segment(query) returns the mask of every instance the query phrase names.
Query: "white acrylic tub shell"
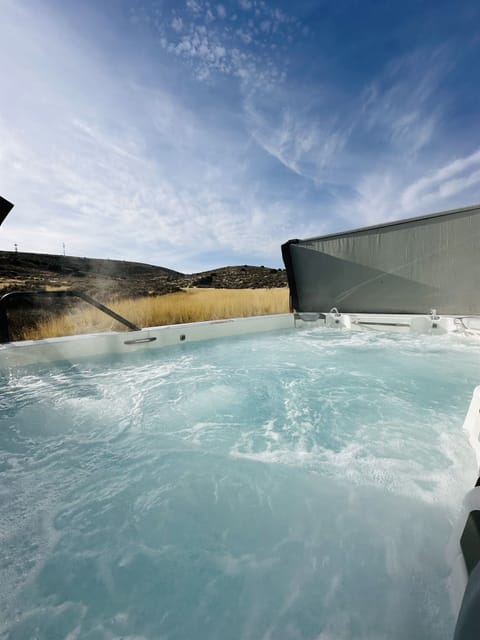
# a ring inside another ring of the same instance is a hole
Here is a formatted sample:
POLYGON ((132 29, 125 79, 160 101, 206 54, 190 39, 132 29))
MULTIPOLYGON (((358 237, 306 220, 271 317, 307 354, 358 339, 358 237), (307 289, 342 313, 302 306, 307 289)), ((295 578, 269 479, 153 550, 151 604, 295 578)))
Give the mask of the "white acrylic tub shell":
POLYGON ((71 360, 108 354, 120 354, 161 348, 185 342, 195 342, 224 337, 275 330, 294 328, 294 318, 291 313, 267 316, 253 317, 153 327, 131 332, 113 332, 29 341, 15 342, 0 345, 0 368, 32 365, 36 363, 71 360))
MULTIPOLYGON (((72 360, 108 354, 119 354, 137 351, 157 349, 185 342, 196 342, 237 335, 303 327, 324 326, 346 330, 358 330, 433 333, 451 333, 463 328, 453 317, 442 317, 435 323, 439 326, 432 329, 432 320, 430 316, 415 316, 403 314, 332 314, 328 312, 324 314, 313 313, 291 314, 280 314, 153 327, 131 332, 112 332, 0 344, 0 368, 8 368, 62 360, 72 360)), ((465 326, 464 332, 480 335, 480 330, 467 330, 465 326)))
MULTIPOLYGON (((119 354, 156 349, 188 342, 196 342, 237 335, 298 328, 311 328, 315 326, 325 326, 341 330, 358 330, 408 332, 435 334, 457 333, 480 336, 480 318, 471 318, 459 320, 448 316, 434 318, 430 315, 417 316, 402 314, 345 314, 322 313, 286 314, 221 320, 147 328, 139 331, 118 333, 114 332, 0 344, 0 368, 7 369, 35 364, 66 360, 72 361, 109 354, 119 354)), ((468 578, 460 546, 460 539, 468 514, 475 509, 480 509, 480 488, 474 488, 466 495, 460 516, 447 551, 450 565, 452 569, 450 577, 450 592, 453 608, 458 613, 468 578)), ((480 466, 480 386, 475 389, 464 425, 480 466)))

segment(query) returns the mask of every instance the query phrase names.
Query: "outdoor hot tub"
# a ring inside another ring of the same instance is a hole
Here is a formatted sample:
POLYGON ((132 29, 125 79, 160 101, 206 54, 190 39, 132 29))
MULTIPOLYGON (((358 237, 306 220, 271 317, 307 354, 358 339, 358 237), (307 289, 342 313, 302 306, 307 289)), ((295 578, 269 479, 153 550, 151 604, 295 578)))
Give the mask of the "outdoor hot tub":
POLYGON ((0 346, 0 609, 0 638, 288 639, 451 639, 467 575, 454 569, 464 495, 476 484, 477 464, 463 422, 480 373, 480 342, 471 329, 424 316, 347 316, 334 313, 242 319, 0 346))

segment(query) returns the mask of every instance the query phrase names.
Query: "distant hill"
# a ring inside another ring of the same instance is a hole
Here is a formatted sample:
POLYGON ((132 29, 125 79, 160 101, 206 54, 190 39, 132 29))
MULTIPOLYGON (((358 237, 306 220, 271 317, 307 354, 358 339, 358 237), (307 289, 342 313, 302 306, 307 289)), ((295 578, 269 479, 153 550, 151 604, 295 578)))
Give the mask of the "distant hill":
POLYGON ((274 288, 287 286, 285 270, 258 266, 230 266, 193 274, 184 274, 167 268, 135 262, 43 254, 0 251, 0 295, 9 291, 23 289, 74 289, 83 291, 103 302, 112 298, 126 298, 157 295, 174 292, 187 287, 237 288, 274 288))

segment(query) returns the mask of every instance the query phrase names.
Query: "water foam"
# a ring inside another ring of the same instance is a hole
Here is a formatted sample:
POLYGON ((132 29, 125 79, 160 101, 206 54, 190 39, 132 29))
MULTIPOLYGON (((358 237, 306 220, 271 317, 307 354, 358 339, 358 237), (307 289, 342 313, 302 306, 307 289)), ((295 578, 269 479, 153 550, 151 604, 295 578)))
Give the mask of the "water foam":
POLYGON ((103 360, 70 367, 59 365, 6 376, 0 395, 0 542, 3 552, 0 602, 4 621, 0 637, 139 638, 345 638, 438 639, 451 637, 453 621, 448 609, 444 551, 459 502, 475 478, 475 462, 461 427, 471 393, 480 379, 480 346, 450 337, 399 336, 314 329, 177 347, 121 360, 103 360))

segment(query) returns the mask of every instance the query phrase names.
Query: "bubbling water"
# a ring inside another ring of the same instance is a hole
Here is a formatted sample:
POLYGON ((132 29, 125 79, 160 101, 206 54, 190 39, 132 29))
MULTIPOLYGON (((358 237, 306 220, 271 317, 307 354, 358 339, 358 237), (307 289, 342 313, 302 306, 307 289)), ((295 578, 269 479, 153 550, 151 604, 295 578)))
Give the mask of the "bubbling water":
POLYGON ((475 460, 461 427, 473 388, 480 380, 480 347, 454 338, 341 332, 335 330, 315 329, 237 338, 165 349, 129 357, 40 367, 4 375, 0 399, 0 610, 0 638, 41 638, 298 639, 446 639, 452 636, 453 621, 448 602, 445 549, 460 502, 475 480, 475 460))

